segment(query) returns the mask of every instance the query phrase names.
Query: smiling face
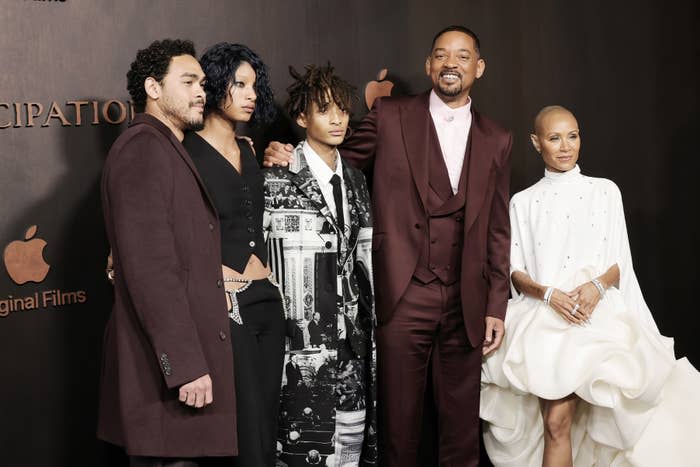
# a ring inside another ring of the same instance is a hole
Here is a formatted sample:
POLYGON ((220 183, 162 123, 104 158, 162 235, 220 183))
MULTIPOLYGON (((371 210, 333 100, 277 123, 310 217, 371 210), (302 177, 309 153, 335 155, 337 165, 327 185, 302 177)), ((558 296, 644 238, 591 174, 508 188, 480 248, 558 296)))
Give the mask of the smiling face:
POLYGON ((257 99, 257 95, 255 90, 256 74, 252 66, 247 62, 242 62, 235 73, 234 78, 230 84, 228 93, 225 101, 220 110, 225 117, 230 120, 236 122, 246 122, 250 120, 255 110, 255 104, 257 99))
POLYGON ((480 57, 474 39, 465 33, 458 31, 448 31, 437 38, 430 56, 426 60, 425 67, 426 73, 431 79, 435 93, 447 104, 453 106, 467 105, 470 90, 475 80, 481 77, 485 68, 485 62, 480 57))
POLYGON ((572 113, 561 107, 542 110, 536 119, 535 126, 536 133, 530 135, 533 146, 541 155, 548 170, 555 172, 565 172, 574 168, 578 159, 581 141, 578 124, 572 113))
POLYGON ((146 89, 153 105, 157 106, 160 112, 167 120, 170 125, 180 130, 195 129, 201 129, 203 122, 203 115, 205 100, 205 93, 202 86, 204 81, 204 74, 197 60, 189 54, 172 57, 167 73, 160 83, 151 78, 146 79, 146 89))

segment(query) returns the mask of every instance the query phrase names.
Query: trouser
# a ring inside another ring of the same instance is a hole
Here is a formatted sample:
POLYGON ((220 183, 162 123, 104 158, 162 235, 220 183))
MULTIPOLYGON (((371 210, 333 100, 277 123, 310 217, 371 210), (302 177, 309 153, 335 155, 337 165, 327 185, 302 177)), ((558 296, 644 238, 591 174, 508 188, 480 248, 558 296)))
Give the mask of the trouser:
POLYGON ((239 454, 234 460, 233 465, 237 467, 266 467, 275 465, 277 425, 284 354, 285 332, 284 310, 279 289, 267 279, 253 281, 247 289, 237 295, 242 325, 230 320, 234 362, 234 375, 235 379, 239 454))
POLYGON ((424 400, 427 385, 431 383, 438 420, 439 466, 444 467, 476 467, 479 462, 479 404, 481 348, 472 348, 467 337, 462 314, 459 283, 447 286, 437 281, 425 284, 412 280, 389 321, 377 329, 380 422, 382 447, 382 465, 386 467, 416 467, 423 420, 424 400), (432 381, 427 380, 430 366, 432 366, 432 381))

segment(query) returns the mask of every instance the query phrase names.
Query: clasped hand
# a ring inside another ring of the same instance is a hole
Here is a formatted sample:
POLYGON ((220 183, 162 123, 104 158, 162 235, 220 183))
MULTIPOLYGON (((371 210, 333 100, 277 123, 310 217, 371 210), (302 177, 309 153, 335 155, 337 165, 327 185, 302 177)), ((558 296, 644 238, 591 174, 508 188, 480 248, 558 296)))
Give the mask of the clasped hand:
POLYGON ((594 284, 590 282, 585 282, 569 292, 565 292, 555 288, 550 299, 549 306, 564 319, 573 324, 582 325, 588 322, 594 310, 601 298, 600 294, 594 284))

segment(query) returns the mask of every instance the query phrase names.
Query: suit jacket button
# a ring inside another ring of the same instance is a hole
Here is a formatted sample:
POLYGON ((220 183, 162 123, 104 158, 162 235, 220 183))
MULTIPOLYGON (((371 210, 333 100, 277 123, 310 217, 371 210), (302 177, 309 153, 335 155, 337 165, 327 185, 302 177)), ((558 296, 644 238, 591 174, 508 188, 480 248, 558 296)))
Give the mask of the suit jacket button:
POLYGON ((218 279, 216 283, 218 288, 221 288, 223 284, 223 281, 220 279, 218 279))
POLYGON ((226 341, 226 333, 222 331, 219 334, 220 340, 224 341, 225 339, 226 341))
POLYGON ((330 249, 332 247, 332 243, 330 241, 326 241, 328 242, 325 242, 325 247, 326 249, 330 249))
POLYGON ((215 230, 213 229, 215 228, 213 223, 209 223, 208 226, 209 230, 211 231, 215 230))
POLYGON ((420 229, 421 227, 422 226, 418 223, 417 222, 414 226, 416 229, 420 229))

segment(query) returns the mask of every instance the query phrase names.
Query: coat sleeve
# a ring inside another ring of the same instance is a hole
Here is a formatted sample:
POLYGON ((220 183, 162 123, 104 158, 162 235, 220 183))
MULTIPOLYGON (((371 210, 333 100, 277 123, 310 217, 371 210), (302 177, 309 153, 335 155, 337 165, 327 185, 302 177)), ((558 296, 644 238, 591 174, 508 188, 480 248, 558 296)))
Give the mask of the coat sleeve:
POLYGON ((174 187, 172 172, 172 149, 169 142, 161 140, 155 135, 144 132, 137 135, 116 155, 107 175, 106 190, 114 228, 115 245, 126 290, 133 305, 138 320, 153 350, 153 354, 169 388, 176 388, 209 372, 195 323, 192 317, 192 310, 186 296, 187 271, 180 262, 172 226, 175 221, 172 202, 174 187))
POLYGON ((510 277, 510 235, 509 200, 512 136, 509 132, 502 153, 502 162, 497 169, 494 195, 490 211, 487 242, 487 252, 489 288, 487 303, 486 315, 502 319, 505 317, 509 293, 510 277))
POLYGON ((376 152, 378 130, 382 105, 382 99, 378 97, 375 101, 369 113, 363 118, 358 127, 354 130, 352 134, 339 148, 341 155, 346 162, 358 169, 365 169, 373 163, 376 152))

